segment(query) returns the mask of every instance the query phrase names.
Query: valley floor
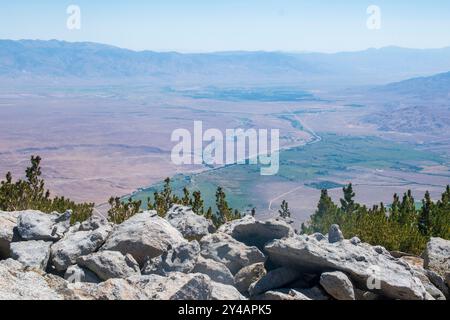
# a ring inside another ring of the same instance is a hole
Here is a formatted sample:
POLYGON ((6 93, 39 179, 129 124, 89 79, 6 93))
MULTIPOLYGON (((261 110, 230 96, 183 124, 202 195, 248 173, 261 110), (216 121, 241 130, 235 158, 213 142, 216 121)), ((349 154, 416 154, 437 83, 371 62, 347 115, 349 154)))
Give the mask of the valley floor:
POLYGON ((349 182, 354 182, 358 201, 371 205, 381 201, 389 203, 393 194, 411 190, 418 201, 428 189, 436 199, 450 180, 449 150, 450 138, 446 132, 439 135, 432 132, 410 133, 380 130, 380 125, 366 121, 366 117, 381 109, 378 101, 350 103, 355 99, 351 96, 327 97, 322 100, 308 97, 304 100, 290 101, 227 100, 222 97, 189 95, 149 87, 112 89, 106 93, 104 88, 77 89, 69 92, 40 93, 18 92, 0 93, 0 172, 12 171, 15 177, 21 176, 32 154, 39 154, 43 159, 43 174, 49 188, 56 195, 63 195, 78 201, 95 201, 102 212, 106 211, 104 204, 109 197, 133 194, 137 198, 146 199, 165 177, 173 177, 177 191, 186 185, 200 190, 213 206, 215 187, 223 185, 232 207, 245 210, 255 207, 262 218, 275 215, 282 200, 287 200, 297 221, 304 221, 314 210, 322 188, 328 188, 333 198, 338 199, 341 195, 341 186, 349 182), (193 129, 193 121, 202 120, 205 128, 216 128, 223 131, 228 128, 280 128, 281 145, 280 170, 276 176, 261 177, 257 166, 243 165, 211 169, 204 166, 175 166, 170 160, 170 153, 174 143, 170 141, 172 130, 179 128, 193 129))

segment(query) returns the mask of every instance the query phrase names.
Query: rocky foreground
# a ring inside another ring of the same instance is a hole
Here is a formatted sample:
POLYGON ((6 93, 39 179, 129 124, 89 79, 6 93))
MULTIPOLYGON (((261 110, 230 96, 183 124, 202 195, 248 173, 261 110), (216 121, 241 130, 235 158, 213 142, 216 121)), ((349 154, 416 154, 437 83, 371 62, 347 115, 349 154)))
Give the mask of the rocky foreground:
POLYGON ((100 217, 70 226, 70 211, 63 214, 46 214, 38 211, 0 212, 0 299, 87 299, 242 300, 246 299, 257 300, 366 300, 389 299, 416 300, 444 300, 449 297, 450 275, 450 241, 437 238, 431 239, 422 258, 409 256, 399 252, 389 252, 384 248, 363 243, 356 237, 349 240, 343 238, 338 226, 332 226, 329 234, 297 235, 288 222, 278 218, 262 222, 249 216, 226 224, 216 230, 208 220, 195 214, 188 207, 174 206, 164 220, 151 211, 138 214, 116 227, 100 217))

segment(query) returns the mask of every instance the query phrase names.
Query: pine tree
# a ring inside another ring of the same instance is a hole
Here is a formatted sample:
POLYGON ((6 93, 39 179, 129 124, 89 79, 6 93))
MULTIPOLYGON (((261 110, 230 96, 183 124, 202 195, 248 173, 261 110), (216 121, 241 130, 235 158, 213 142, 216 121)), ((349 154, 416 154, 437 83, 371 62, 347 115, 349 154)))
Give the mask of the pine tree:
POLYGON ((344 198, 340 200, 341 205, 341 209, 344 213, 349 214, 353 213, 358 207, 355 203, 354 200, 355 194, 353 191, 352 182, 345 187, 345 185, 343 188, 344 198))
POLYGON ((411 190, 408 190, 404 195, 401 203, 400 204, 399 211, 398 222, 402 224, 407 224, 416 223, 417 219, 416 218, 416 212, 415 201, 412 195, 412 194, 411 190))
POLYGON ((194 191, 193 194, 194 199, 193 200, 191 205, 192 207, 193 212, 194 212, 199 215, 204 215, 204 202, 202 198, 201 193, 200 191, 194 191))
POLYGON ((278 209, 279 215, 282 218, 290 218, 291 216, 291 214, 289 208, 288 201, 287 203, 284 199, 281 204, 281 207, 279 211, 278 209))
POLYGON ((192 202, 190 198, 190 193, 186 186, 185 188, 184 186, 183 191, 183 197, 181 201, 183 206, 191 206, 192 204, 192 202))
POLYGON ((157 213, 160 217, 165 217, 168 211, 172 206, 173 204, 177 203, 181 203, 180 199, 173 195, 171 186, 171 182, 170 178, 165 178, 164 183, 163 190, 160 192, 154 191, 154 203, 152 206, 157 213))
POLYGON ((164 187, 162 192, 161 195, 164 202, 163 201, 164 207, 166 212, 171 208, 174 203, 174 196, 172 193, 171 183, 171 179, 170 178, 166 178, 164 181, 164 187))
POLYGON ((316 212, 311 216, 309 226, 303 228, 303 233, 307 230, 311 232, 320 232, 324 234, 328 232, 329 229, 332 224, 340 224, 339 217, 339 209, 328 194, 328 191, 325 189, 321 191, 321 195, 318 203, 316 212))
POLYGON ((390 220, 397 221, 399 220, 400 212, 400 205, 401 207, 400 200, 398 194, 394 194, 393 199, 393 201, 391 205, 390 212, 389 216, 390 220))
POLYGON ((212 209, 213 208, 209 207, 205 215, 205 218, 210 220, 213 221, 213 216, 212 209))
POLYGON ((226 195, 222 188, 223 187, 218 187, 216 193, 216 203, 217 211, 215 217, 213 218, 213 222, 215 222, 216 227, 217 227, 229 221, 231 221, 235 219, 239 219, 241 216, 239 212, 238 211, 234 211, 230 208, 226 199, 226 195))
POLYGON ((125 221, 139 212, 141 205, 141 201, 135 201, 129 198, 127 202, 123 202, 119 197, 111 197, 108 202, 111 208, 108 211, 108 220, 113 223, 119 224, 125 221))
POLYGON ((159 216, 163 217, 167 211, 165 211, 164 199, 163 198, 160 194, 159 192, 155 191, 154 194, 154 204, 150 206, 156 211, 159 216))
POLYGON ((49 190, 45 191, 44 186, 45 185, 44 180, 40 178, 41 174, 42 174, 40 165, 41 157, 37 156, 31 156, 31 167, 26 168, 26 177, 28 182, 28 186, 30 190, 29 201, 32 203, 38 202, 43 199, 48 199, 50 195, 49 190))
POLYGON ((440 237, 446 239, 450 239, 450 186, 447 186, 446 189, 442 195, 440 200, 434 205, 431 212, 430 225, 430 229, 431 233, 430 236, 435 237, 440 237))
POLYGON ((422 201, 422 207, 420 211, 418 225, 419 229, 422 234, 426 236, 430 235, 431 231, 431 216, 433 209, 434 211, 433 205, 434 205, 431 199, 430 192, 426 191, 424 199, 422 201))
POLYGON ((155 210, 154 204, 152 202, 150 197, 147 197, 147 210, 155 210))
POLYGON ((0 210, 5 211, 17 211, 18 209, 16 206, 14 199, 21 198, 18 193, 18 191, 17 184, 13 184, 11 172, 8 172, 6 175, 5 181, 1 181, 0 190, 0 210))

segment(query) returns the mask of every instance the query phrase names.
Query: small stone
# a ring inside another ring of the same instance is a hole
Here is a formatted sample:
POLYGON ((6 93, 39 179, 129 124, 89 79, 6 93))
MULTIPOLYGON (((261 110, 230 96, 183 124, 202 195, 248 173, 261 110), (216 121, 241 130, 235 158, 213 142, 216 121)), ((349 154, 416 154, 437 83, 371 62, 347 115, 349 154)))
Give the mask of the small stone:
POLYGON ((335 243, 344 240, 344 237, 338 225, 334 224, 335 225, 331 225, 330 230, 329 228, 328 239, 329 243, 335 243))
POLYGON ((80 282, 85 283, 100 283, 101 279, 97 277, 97 275, 91 271, 85 268, 83 268, 77 265, 73 265, 68 268, 65 273, 64 278, 65 279, 70 283, 76 283, 80 282))

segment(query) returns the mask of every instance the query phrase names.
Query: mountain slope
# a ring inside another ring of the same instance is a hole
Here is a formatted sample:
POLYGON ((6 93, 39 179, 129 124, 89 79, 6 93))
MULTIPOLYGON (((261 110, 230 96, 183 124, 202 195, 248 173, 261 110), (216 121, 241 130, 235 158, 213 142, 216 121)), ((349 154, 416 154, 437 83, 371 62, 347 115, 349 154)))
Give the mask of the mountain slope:
POLYGON ((267 83, 274 84, 294 83, 335 84, 346 85, 381 84, 418 76, 422 76, 450 70, 450 48, 422 50, 390 47, 379 49, 331 54, 311 53, 255 52, 227 52, 196 54, 183 54, 172 52, 133 51, 96 43, 73 43, 53 40, 49 41, 29 40, 14 41, 10 40, 0 40, 0 79, 70 78, 83 79, 106 79, 141 78, 146 80, 165 81, 180 81, 190 83, 220 82, 229 84, 252 83, 267 83))
POLYGON ((410 79, 399 82, 389 84, 379 89, 379 91, 384 92, 388 92, 400 94, 402 95, 419 96, 422 98, 428 97, 433 98, 446 97, 450 97, 450 71, 445 73, 441 73, 433 76, 427 77, 422 77, 410 79))
POLYGON ((93 78, 114 77, 133 77, 178 78, 189 77, 194 79, 199 76, 208 77, 227 77, 239 75, 244 77, 249 76, 256 78, 265 75, 285 75, 298 76, 314 71, 312 66, 298 62, 295 56, 283 54, 263 52, 242 52, 199 54, 181 54, 173 52, 160 53, 149 51, 138 52, 109 46, 91 43, 72 43, 56 41, 36 41, 24 40, 22 41, 0 41, 0 71, 3 76, 36 76, 93 78))
POLYGON ((411 133, 434 133, 435 135, 444 139, 450 129, 450 124, 448 120, 450 116, 450 72, 427 77, 414 78, 374 88, 368 93, 371 98, 375 98, 381 104, 378 111, 365 117, 366 122, 378 125, 381 130, 411 133))

